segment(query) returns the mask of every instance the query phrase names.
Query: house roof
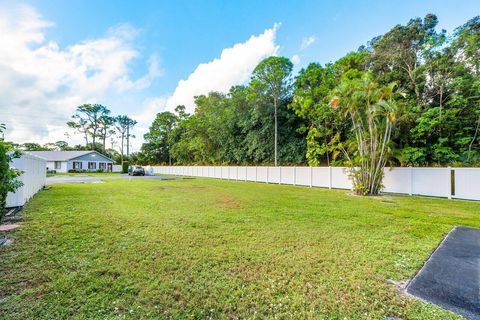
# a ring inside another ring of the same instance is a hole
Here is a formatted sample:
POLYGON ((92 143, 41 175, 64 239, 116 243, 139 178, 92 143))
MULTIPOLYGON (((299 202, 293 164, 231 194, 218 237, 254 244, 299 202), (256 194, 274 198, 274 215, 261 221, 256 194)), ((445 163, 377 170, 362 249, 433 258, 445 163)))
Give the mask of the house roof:
POLYGON ((104 157, 111 160, 111 159, 95 151, 89 150, 91 151, 29 151, 25 152, 28 153, 32 155, 40 157, 48 161, 66 161, 79 157, 92 153, 96 153, 99 154, 104 157))

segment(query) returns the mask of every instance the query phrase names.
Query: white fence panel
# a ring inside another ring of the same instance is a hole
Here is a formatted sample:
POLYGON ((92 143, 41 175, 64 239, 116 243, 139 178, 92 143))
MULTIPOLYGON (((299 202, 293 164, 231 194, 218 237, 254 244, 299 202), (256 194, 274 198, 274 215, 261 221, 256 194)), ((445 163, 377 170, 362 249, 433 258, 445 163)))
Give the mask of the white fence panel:
POLYGON ((214 178, 221 178, 221 167, 215 166, 213 168, 212 166, 214 174, 213 175, 214 178))
POLYGON ((230 166, 228 168, 227 166, 228 172, 228 179, 231 180, 236 180, 236 176, 237 172, 236 169, 237 171, 236 167, 230 166))
POLYGON ((455 191, 453 197, 456 198, 476 200, 480 200, 480 168, 454 168, 455 176, 455 191))
MULTIPOLYGON (((348 174, 348 168, 339 167, 256 167, 234 166, 230 167, 198 166, 191 167, 173 166, 158 166, 153 168, 156 174, 190 175, 195 176, 247 181, 252 181, 321 187, 345 189, 352 189, 352 183, 348 174)), ((476 200, 480 200, 480 168, 392 168, 385 168, 384 192, 393 193, 408 194, 476 200), (455 194, 451 195, 452 188, 451 175, 452 170, 455 171, 455 194)))
POLYGON ((256 181, 256 167, 246 167, 246 180, 249 181, 256 181))
POLYGON ((229 177, 229 167, 221 167, 221 178, 224 179, 228 179, 229 177))
POLYGON ((413 182, 412 190, 412 194, 419 195, 435 196, 444 197, 451 197, 451 172, 450 168, 413 168, 412 176, 413 182))
POLYGON ((281 183, 283 184, 287 184, 294 185, 295 183, 295 174, 294 167, 281 167, 281 183))
POLYGON ((332 188, 345 189, 352 189, 352 182, 350 178, 349 177, 349 168, 341 167, 331 167, 331 177, 332 181, 331 182, 332 188))
POLYGON ((247 167, 238 167, 238 180, 242 180, 247 181, 247 167))
POLYGON ((383 191, 385 192, 407 194, 412 194, 413 188, 412 190, 413 184, 412 178, 413 174, 413 168, 407 167, 409 168, 384 168, 384 179, 383 181, 384 187, 383 191))
POLYGON ((257 167, 257 182, 267 182, 268 172, 268 168, 266 167, 257 167))
POLYGON ((330 169, 329 167, 313 167, 312 170, 312 186, 329 188, 331 187, 330 180, 331 182, 330 169))
POLYGON ((268 182, 271 183, 280 183, 280 167, 267 167, 268 171, 268 182))
POLYGON ((24 173, 17 179, 22 182, 23 186, 19 188, 13 193, 7 193, 6 206, 11 207, 22 206, 40 190, 46 184, 46 162, 44 159, 28 154, 24 154, 19 158, 13 159, 9 166, 20 170, 24 173))
POLYGON ((214 173, 212 169, 214 167, 207 166, 205 167, 204 168, 203 177, 213 177, 214 175, 214 173))
POLYGON ((295 185, 311 186, 312 180, 312 171, 310 167, 295 167, 295 185))

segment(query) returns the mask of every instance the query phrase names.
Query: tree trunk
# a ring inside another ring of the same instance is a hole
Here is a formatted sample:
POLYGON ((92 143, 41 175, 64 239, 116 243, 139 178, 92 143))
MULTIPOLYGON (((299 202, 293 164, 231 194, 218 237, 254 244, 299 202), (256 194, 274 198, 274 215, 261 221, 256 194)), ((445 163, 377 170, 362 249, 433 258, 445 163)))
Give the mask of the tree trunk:
POLYGON ((468 152, 467 160, 470 160, 471 152, 473 145, 475 141, 480 128, 480 115, 477 120, 475 132, 473 137, 472 140, 469 145, 468 152))
POLYGON ((129 131, 129 126, 127 126, 127 134, 126 138, 127 146, 127 157, 129 157, 129 136, 130 138, 129 131))
POLYGON ((172 164, 171 160, 170 145, 168 145, 168 152, 169 162, 169 166, 173 165, 172 164))
POLYGON ((123 166, 124 156, 124 135, 122 132, 121 139, 121 163, 123 166))

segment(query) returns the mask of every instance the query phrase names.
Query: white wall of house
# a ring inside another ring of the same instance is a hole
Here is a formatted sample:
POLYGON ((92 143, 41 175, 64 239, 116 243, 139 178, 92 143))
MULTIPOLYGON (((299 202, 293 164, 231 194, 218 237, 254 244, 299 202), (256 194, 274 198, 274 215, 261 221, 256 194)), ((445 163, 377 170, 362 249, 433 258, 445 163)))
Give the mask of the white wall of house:
POLYGON ((58 173, 66 173, 68 170, 68 166, 66 161, 47 161, 46 164, 46 168, 49 168, 46 170, 54 170, 58 173), (60 164, 60 168, 56 168, 55 163, 60 164))
POLYGON ((87 171, 96 171, 102 169, 103 171, 107 171, 108 169, 108 163, 110 162, 102 161, 94 161, 74 160, 69 160, 67 166, 67 171, 73 169, 87 171), (94 163, 94 167, 89 168, 89 162, 94 163), (78 168, 78 165, 75 169, 75 164, 78 164, 76 163, 81 163, 81 168, 78 168), (101 167, 101 164, 103 164, 103 167, 101 167))

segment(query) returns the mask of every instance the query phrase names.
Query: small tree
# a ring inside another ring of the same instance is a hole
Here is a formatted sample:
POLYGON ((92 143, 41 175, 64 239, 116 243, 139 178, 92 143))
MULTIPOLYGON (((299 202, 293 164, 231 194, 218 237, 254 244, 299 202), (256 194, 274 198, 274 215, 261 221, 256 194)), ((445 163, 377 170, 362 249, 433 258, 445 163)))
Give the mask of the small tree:
POLYGON ((137 125, 137 121, 134 120, 125 115, 121 115, 116 117, 115 118, 115 126, 117 130, 116 130, 121 140, 120 150, 121 152, 121 163, 123 163, 124 159, 124 149, 125 141, 126 139, 127 147, 127 158, 129 154, 129 141, 130 137, 134 137, 131 133, 130 135, 130 130, 136 123, 137 125))
POLYGON ((366 73, 359 79, 350 79, 344 78, 341 83, 334 91, 335 96, 331 99, 331 107, 339 109, 342 115, 351 119, 355 140, 353 152, 339 143, 339 147, 346 157, 351 168, 351 174, 356 194, 363 195, 376 195, 381 191, 385 167, 390 149, 391 132, 395 121, 398 108, 397 99, 404 94, 395 91, 395 82, 383 87, 373 81, 370 74, 366 73))
MULTIPOLYGON (((7 194, 10 192, 13 192, 17 189, 22 186, 22 182, 17 180, 17 177, 22 173, 18 170, 10 167, 9 164, 13 157, 17 157, 20 155, 18 151, 14 152, 10 147, 1 140, 0 141, 0 219, 2 218, 5 212, 7 194)), ((4 124, 0 124, 0 133, 2 133, 5 128, 4 124)))
POLYGON ((99 119, 99 137, 101 138, 102 142, 102 149, 103 153, 106 153, 106 139, 114 134, 115 134, 115 129, 114 131, 113 127, 115 123, 115 118, 107 115, 102 115, 99 119))
POLYGON ((277 166, 278 158, 278 108, 281 100, 291 93, 293 63, 288 58, 271 56, 265 59, 256 66, 253 72, 251 80, 251 86, 256 92, 261 93, 271 98, 274 106, 274 160, 275 166, 277 166))
POLYGON ((99 104, 84 104, 77 107, 76 112, 72 117, 73 121, 67 122, 67 125, 71 128, 75 129, 84 135, 86 146, 88 145, 88 135, 92 138, 91 150, 96 150, 96 138, 100 136, 100 134, 102 127, 102 119, 110 114, 110 110, 106 107, 99 104))

